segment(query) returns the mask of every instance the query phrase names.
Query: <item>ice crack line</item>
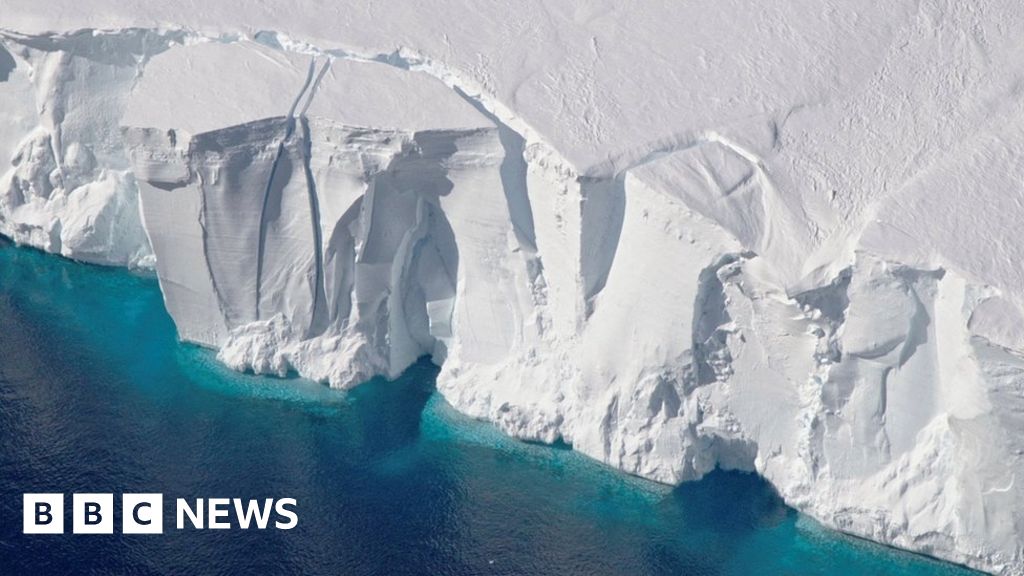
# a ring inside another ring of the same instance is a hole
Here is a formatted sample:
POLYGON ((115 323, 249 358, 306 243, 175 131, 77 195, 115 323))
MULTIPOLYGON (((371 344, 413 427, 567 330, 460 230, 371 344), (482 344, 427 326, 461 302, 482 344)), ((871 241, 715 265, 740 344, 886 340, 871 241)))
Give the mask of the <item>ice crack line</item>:
POLYGON ((255 319, 261 320, 260 311, 262 296, 262 284, 264 260, 266 247, 266 230, 267 224, 266 217, 268 204, 279 165, 287 144, 293 134, 296 121, 294 115, 300 101, 309 88, 314 75, 315 65, 315 59, 311 58, 306 77, 301 89, 290 105, 285 122, 285 132, 281 141, 279 142, 264 191, 261 209, 258 237, 257 266, 255 293, 255 319))

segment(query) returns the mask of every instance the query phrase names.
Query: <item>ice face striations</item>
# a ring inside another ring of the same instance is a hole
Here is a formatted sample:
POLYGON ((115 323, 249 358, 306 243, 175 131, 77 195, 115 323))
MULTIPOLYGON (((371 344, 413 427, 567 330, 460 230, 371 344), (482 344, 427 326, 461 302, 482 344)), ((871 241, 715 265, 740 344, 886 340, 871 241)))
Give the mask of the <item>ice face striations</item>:
POLYGON ((532 306, 516 289, 529 284, 528 255, 519 244, 501 178, 503 152, 496 126, 435 78, 386 66, 290 54, 247 42, 178 47, 151 64, 124 117, 125 139, 141 191, 143 218, 157 257, 156 265, 168 307, 185 339, 221 348, 220 358, 235 368, 283 374, 292 369, 337 386, 352 386, 380 374, 394 377, 425 353, 441 361, 448 355, 468 361, 500 359, 513 344, 509 327, 521 324, 532 306), (190 97, 206 104, 203 115, 175 123, 175 103, 190 97), (254 81, 218 82, 225 63, 243 68, 254 81), (454 333, 475 334, 471 347, 456 344, 454 333))
MULTIPOLYGON (((96 263, 155 267, 167 305, 183 339, 218 348, 221 360, 236 368, 279 374, 293 371, 343 388, 377 375, 395 376, 424 353, 442 366, 437 387, 454 406, 524 439, 559 441, 622 470, 671 484, 698 478, 717 466, 758 471, 791 505, 840 530, 999 573, 1024 574, 1024 414, 1024 245, 1014 233, 1020 218, 1024 114, 997 96, 1020 92, 1000 76, 965 75, 959 93, 918 87, 952 82, 939 68, 913 67, 917 53, 946 49, 958 65, 976 48, 997 59, 998 34, 967 47, 918 20, 899 49, 861 60, 856 76, 878 61, 883 71, 849 97, 692 129, 598 158, 532 126, 544 119, 525 80, 521 100, 496 98, 481 77, 405 51, 382 56, 299 42, 274 33, 215 35, 161 29, 24 35, 6 31, 0 51, 0 155, 13 160, 0 181, 0 231, 20 242, 96 263), (943 114, 901 116, 908 89, 922 91, 911 99, 943 114), (883 130, 913 130, 920 139, 876 141, 883 130)), ((593 126, 605 120, 569 108, 558 121, 593 126)))

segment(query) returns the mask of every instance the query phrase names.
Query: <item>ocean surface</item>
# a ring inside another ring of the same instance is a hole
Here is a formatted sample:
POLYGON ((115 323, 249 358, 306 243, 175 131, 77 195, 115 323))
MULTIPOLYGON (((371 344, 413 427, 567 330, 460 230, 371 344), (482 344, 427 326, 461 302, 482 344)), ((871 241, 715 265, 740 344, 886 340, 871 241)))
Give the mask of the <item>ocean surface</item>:
POLYGON ((178 342, 154 279, 77 263, 0 242, 0 574, 292 574, 397 575, 411 574, 692 575, 940 575, 969 574, 966 570, 830 532, 785 506, 766 483, 752 475, 716 472, 702 481, 672 488, 621 475, 569 450, 516 442, 453 411, 434 390, 435 368, 423 360, 396 381, 373 381, 347 394, 296 378, 283 380, 237 374, 218 366, 211 352, 178 342), (299 523, 293 530, 175 530, 174 497, 296 498, 299 523), (160 491, 165 497, 164 535, 123 535, 117 518, 114 535, 70 535, 71 492, 123 493, 160 491), (24 492, 63 492, 67 511, 65 535, 21 535, 21 505, 24 492))

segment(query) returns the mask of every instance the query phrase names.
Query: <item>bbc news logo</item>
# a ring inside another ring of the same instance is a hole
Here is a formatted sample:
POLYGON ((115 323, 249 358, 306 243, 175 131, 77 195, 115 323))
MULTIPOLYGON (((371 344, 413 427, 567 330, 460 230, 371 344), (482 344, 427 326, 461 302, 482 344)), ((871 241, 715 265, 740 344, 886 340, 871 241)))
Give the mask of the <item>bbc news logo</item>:
MULTIPOLYGON (((175 500, 176 529, 182 530, 189 526, 194 529, 269 528, 288 530, 297 526, 296 500, 291 498, 254 500, 221 498, 197 499, 193 502, 182 497, 175 500)), ((163 495, 158 493, 122 494, 121 501, 121 532, 127 534, 162 534, 164 521, 163 495)), ((82 494, 72 494, 72 533, 77 534, 112 534, 114 530, 115 510, 113 494, 88 493, 82 494)), ((64 495, 60 493, 23 494, 23 534, 64 534, 64 495)))

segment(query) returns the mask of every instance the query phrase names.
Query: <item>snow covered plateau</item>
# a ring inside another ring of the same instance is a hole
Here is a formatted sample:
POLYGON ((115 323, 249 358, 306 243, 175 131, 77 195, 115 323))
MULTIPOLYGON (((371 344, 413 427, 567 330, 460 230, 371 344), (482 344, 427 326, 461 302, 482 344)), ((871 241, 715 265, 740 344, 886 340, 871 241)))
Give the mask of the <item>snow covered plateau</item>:
POLYGON ((520 438, 566 444, 617 469, 670 484, 696 479, 717 467, 755 471, 771 482, 788 504, 838 530, 1000 574, 1024 574, 1024 5, 1017 0, 601 2, 501 1, 479 6, 452 0, 400 3, 210 1, 191 4, 129 0, 50 3, 3 0, 0 14, 0 233, 24 245, 99 264, 154 269, 182 339, 219 349, 219 359, 236 369, 283 375, 291 371, 344 389, 377 375, 396 376, 423 354, 441 366, 437 388, 454 407, 520 438))

